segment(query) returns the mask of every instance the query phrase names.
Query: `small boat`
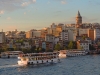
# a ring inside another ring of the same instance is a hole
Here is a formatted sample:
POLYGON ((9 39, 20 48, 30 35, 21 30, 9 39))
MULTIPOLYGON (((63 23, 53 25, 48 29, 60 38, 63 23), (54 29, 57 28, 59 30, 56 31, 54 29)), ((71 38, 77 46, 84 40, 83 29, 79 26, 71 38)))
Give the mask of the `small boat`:
POLYGON ((66 58, 67 51, 65 50, 60 50, 59 53, 59 58, 66 58))
POLYGON ((67 52, 66 56, 70 57, 81 56, 85 55, 89 52, 87 52, 83 50, 67 50, 67 52))
POLYGON ((23 54, 23 52, 21 51, 7 51, 5 52, 1 52, 1 58, 16 58, 20 55, 18 54, 23 54))
POLYGON ((44 64, 51 63, 49 64, 54 63, 60 62, 60 60, 58 54, 60 53, 56 52, 46 52, 42 53, 30 53, 24 54, 20 54, 18 58, 18 65, 20 66, 33 65, 44 64))
POLYGON ((0 57, 3 58, 9 58, 9 57, 8 53, 4 52, 1 52, 0 57))

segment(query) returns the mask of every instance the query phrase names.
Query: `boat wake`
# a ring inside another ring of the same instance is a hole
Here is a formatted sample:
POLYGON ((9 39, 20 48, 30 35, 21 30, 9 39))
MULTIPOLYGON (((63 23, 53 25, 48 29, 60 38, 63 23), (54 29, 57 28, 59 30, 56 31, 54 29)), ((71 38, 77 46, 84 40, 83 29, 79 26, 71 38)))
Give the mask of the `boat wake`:
POLYGON ((15 67, 19 67, 18 64, 14 64, 16 65, 8 65, 0 66, 0 70, 2 68, 6 68, 15 67))

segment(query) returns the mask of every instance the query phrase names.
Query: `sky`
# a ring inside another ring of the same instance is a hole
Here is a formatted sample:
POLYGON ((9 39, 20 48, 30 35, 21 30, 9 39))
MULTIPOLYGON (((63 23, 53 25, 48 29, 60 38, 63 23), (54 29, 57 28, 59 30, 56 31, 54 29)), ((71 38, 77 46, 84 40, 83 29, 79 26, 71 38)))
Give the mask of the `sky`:
POLYGON ((75 18, 78 12, 78 10, 79 10, 82 17, 83 24, 84 23, 100 23, 100 0, 0 0, 0 26, 1 32, 3 28, 3 31, 14 31, 12 30, 17 29, 19 31, 28 31, 32 29, 41 29, 45 27, 51 27, 49 26, 53 23, 57 24, 61 23, 68 24, 75 23, 75 18))

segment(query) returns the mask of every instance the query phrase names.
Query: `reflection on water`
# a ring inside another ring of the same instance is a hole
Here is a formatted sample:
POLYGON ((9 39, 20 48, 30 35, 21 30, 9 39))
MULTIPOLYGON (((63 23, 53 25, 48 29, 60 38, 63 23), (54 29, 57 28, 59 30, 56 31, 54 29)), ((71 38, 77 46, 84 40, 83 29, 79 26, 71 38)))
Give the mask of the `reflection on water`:
POLYGON ((17 59, 10 59, 12 58, 8 59, 0 59, 0 75, 100 75, 100 55, 88 55, 86 56, 72 57, 68 57, 64 59, 61 59, 61 63, 54 64, 50 65, 46 64, 47 65, 42 65, 28 66, 20 67, 15 63, 17 63, 17 59))

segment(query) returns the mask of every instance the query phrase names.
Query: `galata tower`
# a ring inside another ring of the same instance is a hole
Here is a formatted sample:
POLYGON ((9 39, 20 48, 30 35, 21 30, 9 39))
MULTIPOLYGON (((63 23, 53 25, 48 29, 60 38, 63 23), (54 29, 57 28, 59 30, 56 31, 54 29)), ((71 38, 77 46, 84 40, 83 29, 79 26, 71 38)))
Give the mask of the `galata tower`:
POLYGON ((76 23, 79 27, 82 23, 82 18, 79 11, 78 12, 78 13, 76 17, 76 23))

